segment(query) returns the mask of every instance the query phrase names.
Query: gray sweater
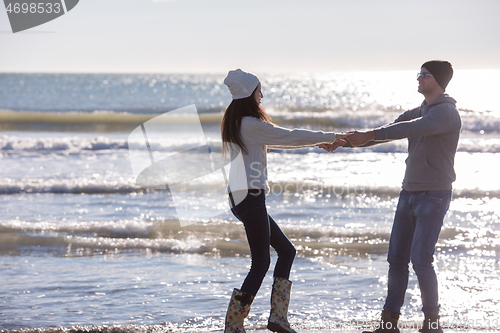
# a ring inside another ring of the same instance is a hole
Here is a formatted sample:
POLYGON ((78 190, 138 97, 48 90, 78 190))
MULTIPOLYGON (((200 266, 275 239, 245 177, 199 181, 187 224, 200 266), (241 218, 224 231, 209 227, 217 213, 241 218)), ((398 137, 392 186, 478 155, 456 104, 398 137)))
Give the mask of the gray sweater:
POLYGON ((267 148, 287 148, 292 149, 309 146, 313 146, 322 143, 331 143, 335 141, 336 137, 335 132, 330 132, 314 131, 302 129, 288 129, 277 126, 253 117, 243 117, 241 125, 241 135, 244 143, 248 151, 248 154, 242 154, 242 159, 235 158, 240 153, 239 149, 235 151, 231 149, 231 163, 229 179, 230 190, 231 192, 250 189, 264 189, 267 193, 270 190, 267 177, 267 148))
POLYGON ((377 143, 397 139, 408 138, 408 156, 406 160, 406 170, 402 186, 404 190, 411 191, 451 190, 456 177, 454 169, 454 159, 457 148, 461 126, 461 119, 455 105, 456 101, 446 94, 444 94, 428 105, 424 101, 420 107, 404 112, 392 123, 381 127, 375 130, 377 143))

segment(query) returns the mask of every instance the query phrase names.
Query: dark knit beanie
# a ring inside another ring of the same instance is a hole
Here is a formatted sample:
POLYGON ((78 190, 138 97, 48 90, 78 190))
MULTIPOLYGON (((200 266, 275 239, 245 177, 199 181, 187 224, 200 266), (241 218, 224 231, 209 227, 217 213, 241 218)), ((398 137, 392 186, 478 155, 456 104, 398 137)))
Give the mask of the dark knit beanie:
POLYGON ((433 60, 424 63, 421 67, 425 67, 434 77, 438 84, 445 90, 449 82, 453 76, 453 71, 452 64, 447 61, 437 60, 433 60))

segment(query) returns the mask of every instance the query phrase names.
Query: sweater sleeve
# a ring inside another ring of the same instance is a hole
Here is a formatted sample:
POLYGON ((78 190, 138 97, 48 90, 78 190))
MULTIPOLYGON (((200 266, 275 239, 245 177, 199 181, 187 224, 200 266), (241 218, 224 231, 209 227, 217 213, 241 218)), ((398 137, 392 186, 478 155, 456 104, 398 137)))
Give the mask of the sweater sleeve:
POLYGON ((449 108, 437 106, 430 109, 428 113, 423 116, 409 120, 404 120, 387 125, 375 130, 377 140, 391 140, 414 137, 435 135, 452 131, 457 127, 457 116, 455 112, 449 108))
MULTIPOLYGON (((415 112, 418 108, 415 108, 417 109, 409 110, 401 114, 391 123, 387 125, 383 126, 384 127, 410 119, 411 119, 411 114, 415 112)), ((383 143, 385 143, 395 140, 393 139, 380 139, 377 133, 377 129, 375 130, 376 134, 376 140, 374 140, 370 141, 363 145, 357 147, 360 148, 365 148, 369 147, 383 143)), ((345 148, 354 148, 350 142, 346 139, 347 143, 344 147, 345 148)))
POLYGON ((331 132, 315 131, 300 129, 287 129, 282 127, 276 126, 256 118, 249 118, 243 118, 242 131, 255 142, 260 145, 274 146, 282 148, 296 148, 312 146, 325 142, 330 143, 335 141, 335 133, 331 132))

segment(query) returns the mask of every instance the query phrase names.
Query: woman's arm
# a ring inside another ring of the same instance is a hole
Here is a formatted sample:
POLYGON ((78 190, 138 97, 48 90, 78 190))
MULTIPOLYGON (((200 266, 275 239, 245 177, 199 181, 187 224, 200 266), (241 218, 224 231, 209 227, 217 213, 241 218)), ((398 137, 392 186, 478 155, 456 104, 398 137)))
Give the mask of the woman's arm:
POLYGON ((253 117, 245 117, 243 120, 241 130, 245 138, 253 141, 260 145, 270 146, 284 148, 284 147, 293 149, 303 147, 311 147, 321 143, 330 143, 335 141, 336 136, 334 132, 315 131, 303 129, 288 129, 274 125, 253 117))

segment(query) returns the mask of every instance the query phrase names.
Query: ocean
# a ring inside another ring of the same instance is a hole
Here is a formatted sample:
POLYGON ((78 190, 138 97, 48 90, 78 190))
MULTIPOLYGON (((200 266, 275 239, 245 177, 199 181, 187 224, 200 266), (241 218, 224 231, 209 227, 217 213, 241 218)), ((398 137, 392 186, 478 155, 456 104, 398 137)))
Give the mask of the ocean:
MULTIPOLYGON (((153 144, 166 156, 190 147, 220 141, 219 128, 223 110, 232 98, 223 83, 225 74, 66 74, 0 73, 0 330, 47 328, 51 327, 129 325, 159 327, 169 331, 207 332, 221 330, 232 289, 240 287, 251 263, 244 228, 228 211, 213 212, 220 203, 214 194, 221 184, 212 180, 190 189, 180 190, 147 188, 137 185, 129 151, 129 134, 148 120, 186 106, 196 107, 203 134, 180 123, 153 144), (177 208, 181 205, 197 217, 184 227, 180 224, 177 208)), ((269 212, 296 246, 297 254, 290 277, 293 283, 289 320, 298 329, 343 328, 377 319, 385 298, 388 266, 386 256, 393 217, 404 173, 407 145, 405 139, 368 148, 340 149, 330 154, 318 148, 269 151, 268 163, 271 191, 267 198, 269 212)), ((500 157, 500 103, 496 95, 500 87, 500 70, 457 70, 447 91, 456 101, 464 124, 455 162, 457 176, 453 198, 436 248, 435 265, 438 276, 442 321, 445 326, 460 329, 500 329, 500 177, 497 173, 500 157)), ((264 98, 261 104, 279 126, 341 132, 376 127, 392 121, 403 111, 420 105, 424 97, 417 92, 416 71, 261 74, 264 98)), ((259 330, 267 323, 272 272, 276 257, 273 250, 272 265, 246 320, 248 327, 259 330)), ((422 320, 420 294, 416 277, 412 271, 401 319, 407 323, 422 320)))

